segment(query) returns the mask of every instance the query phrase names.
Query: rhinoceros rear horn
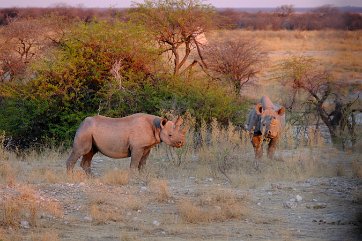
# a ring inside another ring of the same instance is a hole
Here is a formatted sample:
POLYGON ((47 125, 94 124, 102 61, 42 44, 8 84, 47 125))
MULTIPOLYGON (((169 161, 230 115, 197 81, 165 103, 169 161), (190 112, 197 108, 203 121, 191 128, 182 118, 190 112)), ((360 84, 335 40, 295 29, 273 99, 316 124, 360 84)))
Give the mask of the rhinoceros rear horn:
POLYGON ((262 114, 263 110, 262 104, 261 103, 257 103, 259 104, 256 104, 255 109, 257 114, 260 114, 258 115, 262 114))
POLYGON ((181 116, 178 116, 175 122, 175 128, 179 128, 182 124, 183 122, 183 120, 181 116))

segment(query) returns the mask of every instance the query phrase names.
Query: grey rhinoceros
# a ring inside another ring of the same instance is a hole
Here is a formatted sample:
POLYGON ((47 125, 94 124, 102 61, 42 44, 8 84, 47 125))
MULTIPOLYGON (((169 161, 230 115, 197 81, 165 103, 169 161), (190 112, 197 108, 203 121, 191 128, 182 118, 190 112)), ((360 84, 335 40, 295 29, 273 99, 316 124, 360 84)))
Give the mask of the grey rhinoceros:
MULTIPOLYGON (((247 122, 246 129, 250 134, 252 144, 254 148, 256 160, 261 159, 263 152, 262 143, 263 145, 263 140, 268 139, 269 141, 267 154, 269 158, 273 157, 279 139, 280 139, 282 131, 285 125, 285 108, 281 106, 272 103, 272 102, 268 96, 263 96, 260 101, 260 103, 255 104, 255 108, 250 111, 247 122)), ((258 162, 256 162, 256 167, 258 167, 258 162)))
POLYGON ((92 117, 87 117, 81 124, 77 131, 74 139, 72 151, 66 163, 68 174, 71 173, 77 160, 82 156, 81 166, 88 175, 92 175, 91 168, 91 163, 93 155, 98 152, 112 158, 122 158, 131 157, 130 167, 133 169, 140 169, 144 166, 149 155, 152 147, 162 142, 173 147, 181 147, 185 142, 185 134, 187 128, 180 129, 183 122, 182 117, 178 117, 176 121, 172 121, 156 116, 142 113, 138 113, 122 118, 111 118, 99 115, 92 117))

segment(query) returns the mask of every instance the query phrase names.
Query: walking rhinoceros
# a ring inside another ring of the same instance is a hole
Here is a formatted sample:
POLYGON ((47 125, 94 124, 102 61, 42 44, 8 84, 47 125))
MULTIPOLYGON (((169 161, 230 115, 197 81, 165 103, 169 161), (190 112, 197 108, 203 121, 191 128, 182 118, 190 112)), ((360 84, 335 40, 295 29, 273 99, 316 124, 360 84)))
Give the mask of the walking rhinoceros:
MULTIPOLYGON (((285 124, 285 108, 278 105, 273 104, 268 96, 262 96, 260 103, 256 104, 255 108, 250 111, 247 122, 246 129, 250 134, 252 144, 254 148, 256 160, 261 158, 263 154, 263 150, 262 146, 263 140, 268 139, 270 140, 268 146, 268 152, 267 154, 269 158, 273 157, 276 147, 278 141, 280 137, 285 124)), ((256 167, 258 167, 258 162, 256 162, 256 167)))
POLYGON ((77 131, 74 139, 72 151, 66 163, 68 174, 72 171, 77 160, 82 156, 81 166, 88 175, 91 175, 91 161, 94 154, 98 152, 112 158, 122 158, 131 157, 130 167, 133 169, 140 169, 144 166, 149 155, 152 147, 162 142, 174 147, 181 147, 185 142, 185 133, 188 128, 179 128, 183 122, 182 118, 178 117, 176 121, 171 121, 157 116, 141 113, 140 113, 121 118, 110 118, 100 115, 92 117, 87 117, 81 124, 77 131))

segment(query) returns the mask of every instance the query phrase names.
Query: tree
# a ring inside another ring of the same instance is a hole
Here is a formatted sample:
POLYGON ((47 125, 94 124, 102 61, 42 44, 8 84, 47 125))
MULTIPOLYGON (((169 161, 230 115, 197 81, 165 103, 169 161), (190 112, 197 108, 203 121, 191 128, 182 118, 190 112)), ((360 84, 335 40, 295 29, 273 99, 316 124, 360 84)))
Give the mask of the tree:
POLYGON ((19 10, 15 8, 5 8, 0 10, 0 25, 6 25, 10 23, 15 20, 18 16, 19 14, 19 10))
MULTIPOLYGON (((111 70, 114 63, 120 63, 123 68, 117 71, 126 79, 137 79, 129 85, 138 86, 137 80, 142 81, 144 77, 149 75, 159 56, 156 52, 143 28, 118 21, 111 22, 104 22, 80 23, 70 29, 65 36, 55 48, 48 52, 46 56, 33 63, 32 68, 34 74, 30 80, 26 82, 0 83, 0 130, 13 137, 20 146, 25 147, 33 144, 34 140, 41 142, 49 138, 59 141, 69 141, 73 136, 80 122, 85 116, 93 115, 107 107, 108 96, 116 92, 123 92, 116 88, 107 88, 115 81, 111 70)), ((126 102, 125 98, 120 100, 121 104, 135 107, 126 102)))
POLYGON ((310 57, 303 56, 299 57, 293 56, 282 63, 282 84, 291 90, 292 96, 292 104, 288 107, 292 109, 295 102, 297 94, 301 92, 307 95, 304 101, 305 110, 304 114, 316 114, 328 128, 332 142, 337 145, 342 144, 343 149, 349 143, 354 146, 357 140, 356 125, 356 112, 361 110, 356 109, 356 104, 359 97, 351 97, 350 92, 353 88, 350 84, 346 84, 341 81, 335 82, 331 80, 331 74, 323 69, 318 67, 316 60, 310 57))
POLYGON ((191 63, 186 62, 190 56, 192 49, 196 48, 201 61, 202 59, 202 54, 200 48, 201 42, 197 39, 212 27, 212 17, 215 11, 208 5, 202 4, 202 0, 147 0, 143 3, 135 4, 135 8, 131 10, 131 18, 136 21, 146 26, 146 28, 150 30, 154 38, 161 48, 161 53, 169 53, 169 60, 173 62, 173 74, 178 75, 194 66, 198 62, 195 60, 191 63))
POLYGON ((46 49, 54 43, 59 43, 59 41, 65 33, 65 22, 63 18, 55 16, 49 17, 45 18, 29 19, 22 19, 10 22, 8 25, 4 26, 1 30, 2 37, 0 41, 0 82, 11 81, 23 77, 30 63, 37 59, 44 54, 46 49))
POLYGON ((265 52, 261 51, 260 46, 257 42, 246 39, 238 39, 232 40, 231 39, 224 41, 216 41, 205 47, 205 64, 209 74, 213 77, 220 80, 225 80, 231 83, 234 87, 236 93, 240 94, 241 89, 246 85, 251 83, 254 79, 253 79, 261 70, 267 57, 265 52))
POLYGON ((2 32, 3 36, 4 36, 0 51, 0 56, 1 68, 3 72, 1 79, 2 81, 7 80, 13 80, 17 75, 21 74, 25 71, 25 67, 36 55, 41 46, 42 29, 40 28, 38 20, 24 20, 22 21, 15 21, 5 26, 2 32))
POLYGON ((293 5, 283 5, 281 6, 276 8, 275 13, 277 16, 282 17, 287 17, 291 15, 295 12, 294 9, 293 5))

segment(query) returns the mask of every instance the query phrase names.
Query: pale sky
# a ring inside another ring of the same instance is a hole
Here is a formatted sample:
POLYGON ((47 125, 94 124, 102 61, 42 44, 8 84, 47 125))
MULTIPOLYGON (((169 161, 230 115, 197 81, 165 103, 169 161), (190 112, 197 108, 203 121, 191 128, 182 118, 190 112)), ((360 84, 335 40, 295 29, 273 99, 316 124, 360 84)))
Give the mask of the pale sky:
MULTIPOLYGON (((323 5, 330 4, 334 6, 355 6, 362 7, 362 0, 293 0, 248 0, 209 0, 204 3, 209 3, 216 7, 227 8, 227 7, 234 8, 273 7, 282 6, 280 5, 290 4, 296 7, 317 7, 323 5)), ((71 6, 94 7, 106 7, 104 8, 113 7, 117 8, 120 7, 130 7, 132 2, 144 2, 141 0, 0 0, 0 8, 9 7, 46 7, 53 6, 60 3, 64 3, 71 6)))

